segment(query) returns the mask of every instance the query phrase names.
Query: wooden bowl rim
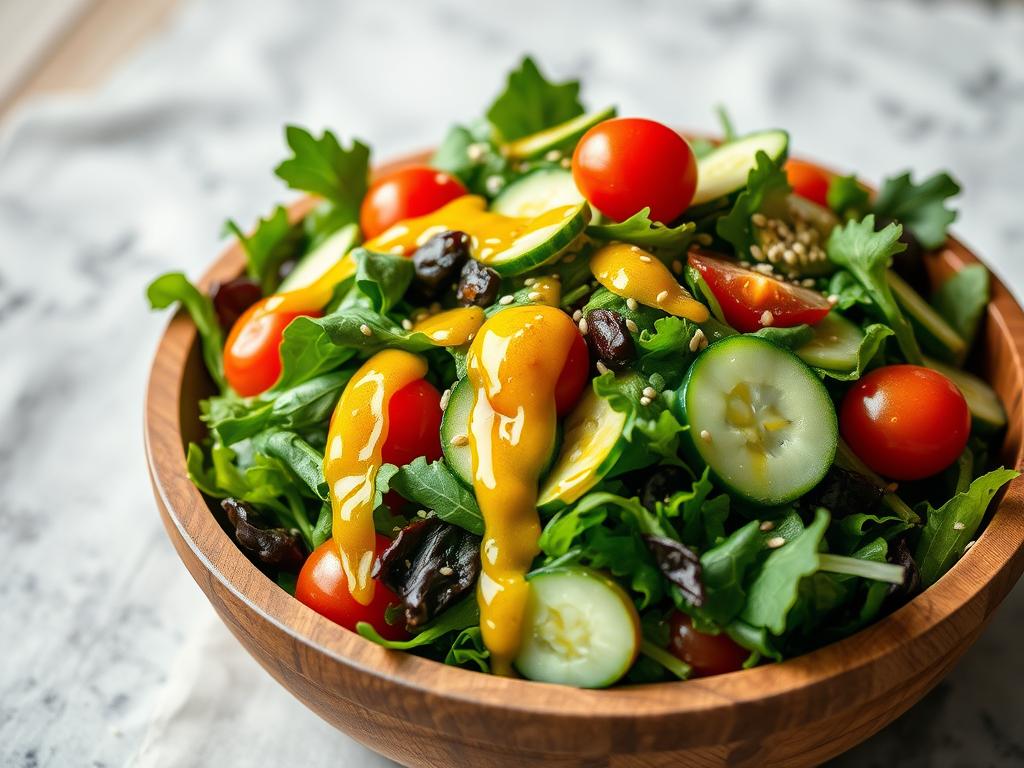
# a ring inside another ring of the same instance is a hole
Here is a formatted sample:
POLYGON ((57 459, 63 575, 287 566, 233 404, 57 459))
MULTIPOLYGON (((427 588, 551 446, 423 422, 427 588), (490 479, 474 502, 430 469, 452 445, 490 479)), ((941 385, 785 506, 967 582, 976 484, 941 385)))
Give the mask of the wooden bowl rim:
MULTIPOLYGON (((170 321, 154 356, 145 402, 144 433, 148 466, 157 499, 181 537, 213 578, 258 616, 297 642, 350 670, 422 695, 425 701, 445 704, 476 720, 479 738, 489 738, 485 708, 529 718, 540 716, 566 721, 602 719, 609 727, 640 728, 639 720, 676 720, 692 716, 731 713, 738 738, 770 734, 782 721, 779 703, 794 692, 817 688, 828 710, 847 705, 853 690, 860 697, 884 695, 888 684, 880 681, 864 686, 859 674, 884 660, 894 672, 923 667, 919 648, 924 637, 939 637, 939 645, 949 651, 959 638, 942 636, 942 626, 951 621, 962 627, 982 622, 1013 585, 1008 584, 981 610, 974 601, 1003 575, 1016 576, 1024 548, 1024 477, 1011 482, 978 541, 941 580, 900 609, 847 638, 791 660, 710 678, 627 686, 595 691, 493 676, 449 666, 406 653, 388 651, 322 617, 279 588, 247 559, 217 522, 198 489, 188 480, 180 417, 180 399, 186 364, 198 335, 187 315, 180 310, 170 321), (185 516, 173 500, 186 501, 185 511, 201 510, 185 516), (174 462, 158 461, 157 456, 175 456, 174 462)), ((988 318, 1010 342, 1010 363, 1019 382, 1024 376, 1024 336, 1013 337, 1008 326, 1024 327, 1024 312, 994 272, 988 318)), ((199 282, 204 288, 240 274, 245 256, 237 242, 225 249, 199 282)), ((952 236, 941 256, 954 270, 982 261, 952 236)), ((304 197, 288 208, 293 220, 306 215, 316 201, 304 197)), ((423 152, 382 165, 378 174, 425 159, 423 152)), ((387 697, 362 697, 357 703, 385 713, 387 697)), ((1024 442, 1017 444, 1014 465, 1020 467, 1024 458, 1024 442)), ((417 724, 432 728, 433 720, 426 711, 417 724)), ((942 655, 932 650, 933 662, 942 655)), ((1017 417, 1024 428, 1023 411, 1017 417)))

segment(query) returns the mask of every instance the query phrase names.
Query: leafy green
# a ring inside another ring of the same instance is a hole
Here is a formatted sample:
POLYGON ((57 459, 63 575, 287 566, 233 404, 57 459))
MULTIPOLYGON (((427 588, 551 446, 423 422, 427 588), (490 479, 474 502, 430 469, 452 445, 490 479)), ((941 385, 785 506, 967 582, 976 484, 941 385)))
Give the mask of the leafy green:
POLYGON ((696 353, 690 351, 690 344, 698 326, 688 320, 668 315, 655 321, 653 331, 644 327, 634 339, 637 352, 637 361, 635 367, 649 382, 653 376, 660 377, 664 387, 675 388, 679 386, 696 353))
POLYGON ((864 544, 865 539, 872 537, 890 540, 915 526, 896 515, 855 513, 833 520, 829 533, 829 540, 842 553, 852 552, 864 544))
POLYGON ((894 333, 898 344, 908 363, 922 365, 922 356, 910 324, 898 306, 887 281, 887 273, 893 255, 904 250, 906 246, 899 240, 902 230, 898 224, 892 223, 876 233, 874 215, 869 215, 859 222, 851 221, 833 230, 827 244, 828 256, 832 261, 848 270, 860 283, 871 298, 875 306, 894 333))
POLYGON ((1001 487, 1018 476, 1019 472, 1001 467, 975 479, 966 491, 958 493, 950 500, 937 509, 927 508, 926 523, 914 555, 919 568, 923 585, 927 587, 935 582, 961 557, 968 542, 973 539, 983 519, 990 501, 1001 487))
POLYGON ((940 285, 932 297, 932 306, 966 342, 970 346, 974 341, 981 319, 990 300, 990 281, 988 269, 981 264, 967 265, 940 285))
POLYGON ((908 172, 899 176, 886 178, 872 208, 875 214, 898 220, 911 231, 925 249, 936 249, 944 244, 949 226, 956 218, 956 212, 946 207, 945 200, 960 193, 960 186, 946 173, 938 173, 926 179, 918 185, 913 182, 908 172))
POLYGON ((287 210, 279 204, 269 216, 258 219, 251 235, 247 235, 232 219, 225 222, 225 231, 236 236, 246 256, 246 271, 250 278, 259 284, 265 294, 270 294, 277 287, 279 267, 286 261, 297 256, 302 250, 305 244, 305 235, 302 225, 290 223, 287 210))
POLYGON ((696 235, 696 225, 691 222, 685 222, 673 227, 649 219, 650 207, 645 207, 624 221, 610 224, 588 226, 586 232, 588 236, 601 240, 625 242, 660 252, 667 255, 685 253, 696 235))
POLYGON ((253 439, 253 446, 256 451, 275 458, 284 463, 316 496, 325 501, 329 500, 328 487, 323 475, 323 455, 297 434, 283 430, 273 429, 261 433, 253 439))
MULTIPOLYGON (((852 369, 843 370, 812 367, 819 375, 841 381, 852 381, 861 378, 868 366, 878 354, 887 338, 894 335, 893 330, 884 324, 873 323, 866 326, 858 349, 856 365, 852 369)), ((798 355, 800 350, 796 350, 798 355)))
POLYGON ((661 647, 644 638, 641 644, 640 654, 662 666, 678 679, 683 680, 689 679, 692 673, 692 667, 661 647))
POLYGON ((833 309, 844 312, 853 307, 859 306, 867 309, 873 307, 874 303, 869 293, 859 281, 848 270, 840 269, 833 274, 828 283, 827 294, 837 296, 837 303, 833 309))
POLYGON ((357 140, 353 140, 351 147, 345 150, 331 131, 326 130, 318 140, 308 131, 297 126, 286 126, 286 141, 294 155, 278 165, 274 173, 293 189, 314 193, 330 201, 334 207, 334 220, 336 224, 346 221, 357 221, 360 205, 367 191, 369 174, 369 147, 357 140))
POLYGON ((740 193, 729 213, 719 219, 716 224, 716 230, 719 236, 734 246, 738 258, 747 258, 755 239, 751 217, 756 213, 765 209, 777 207, 791 190, 785 172, 780 164, 775 163, 765 151, 758 151, 756 157, 756 166, 750 171, 746 188, 740 193))
POLYGON ((415 269, 411 259, 393 254, 371 252, 358 247, 350 256, 356 261, 355 286, 358 295, 367 299, 370 308, 377 312, 386 314, 401 301, 414 277, 415 269))
POLYGON ((389 649, 396 650, 407 650, 432 644, 452 632, 460 631, 479 625, 479 609, 475 595, 471 595, 442 613, 420 629, 412 638, 403 641, 385 640, 368 622, 359 622, 356 626, 357 633, 363 637, 389 649))
POLYGON ((725 626, 738 615, 747 601, 746 582, 750 570, 758 559, 762 550, 762 538, 760 534, 758 521, 753 521, 735 531, 719 544, 705 552, 700 558, 705 597, 702 613, 720 625, 725 626))
POLYGON ((463 667, 474 666, 480 671, 486 673, 490 672, 489 661, 489 652, 483 641, 480 626, 471 626, 463 630, 454 640, 445 658, 444 663, 449 665, 463 667))
POLYGON ((787 327, 764 327, 749 335, 757 336, 786 349, 795 350, 811 341, 814 337, 814 330, 810 325, 802 324, 797 326, 787 327))
POLYGON ((428 462, 422 455, 409 464, 398 468, 388 481, 389 488, 395 490, 404 498, 436 513, 439 518, 481 536, 484 531, 483 518, 474 494, 461 483, 442 461, 428 462))
POLYGON ((710 477, 710 469, 706 467, 701 476, 694 481, 691 489, 674 492, 665 502, 657 501, 661 516, 674 520, 674 526, 679 532, 681 542, 701 550, 713 546, 726 537, 724 524, 729 512, 729 496, 723 494, 710 498, 714 490, 710 477))
POLYGON ((509 75, 506 88, 496 99, 487 111, 487 118, 505 141, 509 141, 538 132, 566 121, 583 113, 584 109, 579 100, 579 82, 574 80, 558 84, 547 81, 531 57, 525 57, 518 69, 513 70, 509 75))
POLYGON ((197 328, 201 340, 204 362, 208 371, 220 390, 224 391, 227 387, 223 371, 223 337, 216 313, 210 298, 201 292, 180 272, 164 273, 152 281, 147 288, 147 297, 152 309, 163 309, 177 302, 187 310, 197 328))
POLYGON ((860 219, 869 210, 870 202, 870 196, 868 190, 860 184, 855 175, 847 176, 834 176, 830 179, 827 194, 827 202, 830 208, 842 219, 860 219))

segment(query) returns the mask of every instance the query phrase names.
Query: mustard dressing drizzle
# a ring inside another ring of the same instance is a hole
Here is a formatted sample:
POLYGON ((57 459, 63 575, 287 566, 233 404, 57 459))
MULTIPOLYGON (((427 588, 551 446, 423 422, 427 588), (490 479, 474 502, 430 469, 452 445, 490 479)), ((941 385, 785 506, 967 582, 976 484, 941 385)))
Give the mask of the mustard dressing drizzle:
POLYGON ((693 298, 687 290, 679 284, 671 272, 660 260, 636 246, 619 243, 615 243, 602 247, 591 256, 590 267, 595 278, 606 288, 617 295, 698 323, 706 321, 710 316, 707 308, 693 298))
POLYGON ((425 317, 413 325, 412 331, 425 334, 436 346, 449 347, 461 346, 472 340, 484 322, 485 318, 483 308, 472 306, 443 311, 438 314, 425 317))

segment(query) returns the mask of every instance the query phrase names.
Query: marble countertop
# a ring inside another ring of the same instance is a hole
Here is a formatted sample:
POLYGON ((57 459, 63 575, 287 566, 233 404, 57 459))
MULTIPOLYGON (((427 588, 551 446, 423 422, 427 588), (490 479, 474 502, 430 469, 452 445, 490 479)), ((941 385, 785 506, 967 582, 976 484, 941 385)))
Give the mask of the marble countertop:
MULTIPOLYGON (((791 131, 794 151, 861 172, 869 180, 908 166, 924 173, 947 167, 965 184, 956 231, 1024 296, 1022 185, 1024 174, 1024 9, 1013 5, 864 0, 726 1, 557 4, 536 0, 480 4, 465 0, 378 3, 270 2, 195 0, 99 93, 34 102, 0 127, 0 547, 5 565, 0 583, 0 765, 59 766, 277 765, 389 765, 324 724, 287 695, 234 644, 178 561, 162 530, 148 488, 141 437, 142 396, 149 359, 166 318, 146 311, 142 290, 153 274, 179 266, 196 276, 218 251, 222 219, 251 220, 284 194, 269 170, 283 154, 282 124, 288 121, 371 140, 379 157, 436 142, 450 121, 476 116, 522 52, 532 52, 553 75, 582 77, 586 101, 698 129, 715 130, 712 107, 725 103, 740 130, 782 125, 791 131)), ((835 763, 839 766, 1003 766, 1024 764, 1024 656, 1019 649, 1024 616, 1024 587, 1017 588, 958 668, 908 715, 835 763)))

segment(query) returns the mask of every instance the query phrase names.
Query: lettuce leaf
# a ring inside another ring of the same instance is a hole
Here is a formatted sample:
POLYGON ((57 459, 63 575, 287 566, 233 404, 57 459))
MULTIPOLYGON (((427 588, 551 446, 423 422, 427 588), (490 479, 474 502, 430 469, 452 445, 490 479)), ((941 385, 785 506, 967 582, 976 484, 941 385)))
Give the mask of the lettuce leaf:
POLYGON ((487 111, 487 119, 505 141, 510 141, 538 132, 566 121, 583 113, 584 108, 578 98, 580 85, 576 80, 556 84, 547 80, 531 57, 526 57, 517 69, 510 72, 505 90, 496 98, 487 111))
POLYGON ((945 242, 949 225, 956 219, 957 212, 946 207, 946 201, 961 191, 959 184, 947 173, 941 172, 930 177, 916 185, 908 173, 886 179, 874 202, 873 211, 877 215, 894 219, 902 223, 920 242, 923 247, 929 250, 941 247, 945 242))
POLYGON ((152 281, 147 288, 146 294, 152 309, 162 309, 179 302, 189 314, 199 333, 205 366, 221 392, 228 390, 223 371, 223 336, 211 298, 200 291, 179 271, 161 275, 152 281))

